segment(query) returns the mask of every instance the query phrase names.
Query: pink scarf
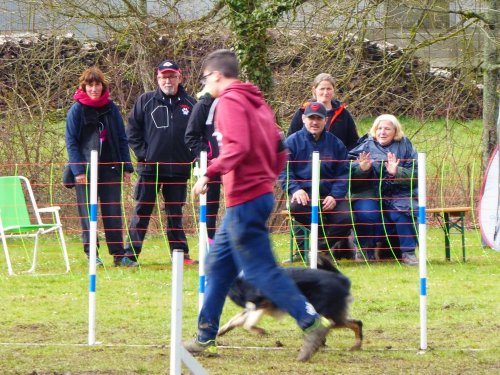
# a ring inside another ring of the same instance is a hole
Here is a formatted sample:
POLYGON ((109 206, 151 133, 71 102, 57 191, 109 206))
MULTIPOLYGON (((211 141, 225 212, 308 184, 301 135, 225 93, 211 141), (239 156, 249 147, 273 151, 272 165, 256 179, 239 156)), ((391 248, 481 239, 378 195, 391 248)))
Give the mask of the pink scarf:
POLYGON ((99 99, 95 100, 92 99, 87 95, 88 94, 79 88, 78 88, 73 97, 74 100, 79 102, 84 105, 86 105, 92 107, 99 108, 103 107, 109 103, 110 102, 109 95, 109 91, 107 90, 104 91, 99 99))

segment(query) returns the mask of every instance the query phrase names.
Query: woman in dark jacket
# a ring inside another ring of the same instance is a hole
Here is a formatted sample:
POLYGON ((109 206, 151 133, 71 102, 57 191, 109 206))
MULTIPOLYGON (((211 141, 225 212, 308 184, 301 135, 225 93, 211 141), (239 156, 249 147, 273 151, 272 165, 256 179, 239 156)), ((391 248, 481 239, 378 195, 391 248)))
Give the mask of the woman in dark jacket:
MULTIPOLYGON (((79 78, 79 86, 73 97, 75 101, 67 113, 66 130, 66 144, 71 170, 75 178, 78 210, 82 228, 82 239, 85 253, 89 256, 89 244, 90 240, 89 229, 89 171, 90 154, 92 150, 98 150, 98 194, 107 245, 109 252, 113 257, 115 266, 137 266, 137 263, 124 256, 121 199, 121 183, 130 181, 130 175, 133 171, 123 120, 117 107, 109 98, 108 84, 102 72, 96 67, 92 67, 85 70, 79 78)), ((96 265, 102 265, 102 260, 98 256, 96 265)))
POLYGON ((335 91, 335 82, 332 76, 326 73, 321 73, 315 77, 312 87, 313 100, 312 98, 296 111, 290 125, 287 137, 303 128, 302 116, 304 110, 311 101, 316 101, 322 103, 327 110, 327 117, 326 130, 332 133, 343 142, 348 150, 352 149, 356 144, 359 138, 357 131, 356 125, 351 115, 343 103, 334 99, 335 91))
POLYGON ((357 146, 349 154, 350 159, 357 160, 352 163, 351 174, 351 196, 353 201, 352 206, 354 211, 356 232, 361 248, 366 249, 370 260, 375 257, 373 250, 376 241, 380 240, 380 236, 390 233, 392 228, 397 235, 403 264, 414 265, 419 264, 415 255, 416 240, 415 223, 414 218, 418 204, 416 200, 417 194, 417 153, 408 138, 405 137, 401 125, 394 115, 384 114, 376 118, 369 133, 360 139, 357 146))

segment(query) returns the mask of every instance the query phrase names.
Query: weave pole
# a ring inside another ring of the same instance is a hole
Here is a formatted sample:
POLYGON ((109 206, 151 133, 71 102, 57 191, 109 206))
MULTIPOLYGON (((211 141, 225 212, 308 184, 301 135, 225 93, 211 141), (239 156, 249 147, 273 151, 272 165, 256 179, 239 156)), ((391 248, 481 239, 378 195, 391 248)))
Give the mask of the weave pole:
POLYGON ((183 274, 183 251, 178 249, 173 249, 172 267, 173 265, 172 274, 171 325, 170 326, 171 335, 170 346, 170 374, 173 375, 181 374, 181 351, 182 329, 182 296, 183 274))
POLYGON ((315 151, 314 150, 312 160, 312 181, 311 204, 311 218, 310 241, 310 268, 315 269, 317 268, 318 252, 318 236, 319 210, 318 206, 319 198, 319 177, 320 157, 319 152, 315 151))
POLYGON ((206 375, 207 373, 201 365, 196 360, 182 345, 182 311, 183 305, 182 301, 183 279, 183 267, 184 253, 183 249, 174 249, 172 260, 172 283, 171 316, 171 321, 170 330, 171 334, 170 343, 170 375, 181 375, 181 369, 182 361, 189 368, 192 374, 199 375, 206 375))
POLYGON ((96 341, 95 338, 95 324, 96 302, 96 258, 97 236, 97 195, 98 167, 97 169, 98 154, 96 150, 91 150, 90 175, 90 187, 89 222, 90 237, 89 252, 89 310, 88 345, 94 345, 96 341))
MULTIPOLYGON (((199 311, 201 311, 204 299, 205 285, 205 268, 204 268, 207 249, 207 245, 208 241, 206 217, 207 209, 207 198, 206 194, 200 194, 199 198, 200 200, 200 211, 199 234, 199 296, 198 300, 199 304, 199 311)), ((207 170, 207 151, 201 151, 200 156, 199 177, 204 176, 207 170)))
POLYGON ((419 225, 419 265, 420 287, 420 350, 426 350, 427 348, 427 287, 426 289, 427 276, 426 264, 427 258, 426 233, 426 165, 426 155, 423 153, 418 153, 418 187, 419 225))

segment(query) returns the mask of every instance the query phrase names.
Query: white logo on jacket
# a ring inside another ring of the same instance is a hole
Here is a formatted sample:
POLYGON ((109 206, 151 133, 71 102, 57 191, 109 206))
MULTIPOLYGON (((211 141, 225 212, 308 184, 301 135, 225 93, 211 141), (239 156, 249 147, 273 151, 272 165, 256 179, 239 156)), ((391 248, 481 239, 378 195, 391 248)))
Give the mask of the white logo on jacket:
POLYGON ((221 132, 216 131, 211 135, 214 136, 216 138, 219 148, 223 147, 222 146, 222 140, 223 136, 221 132))
POLYGON ((169 127, 170 123, 169 115, 169 111, 168 107, 163 105, 158 105, 151 113, 151 117, 156 128, 165 128, 169 127), (161 118, 162 120, 162 115, 156 115, 155 113, 158 111, 162 111, 162 110, 166 111, 166 124, 164 124, 157 122, 157 119, 159 122, 161 118))

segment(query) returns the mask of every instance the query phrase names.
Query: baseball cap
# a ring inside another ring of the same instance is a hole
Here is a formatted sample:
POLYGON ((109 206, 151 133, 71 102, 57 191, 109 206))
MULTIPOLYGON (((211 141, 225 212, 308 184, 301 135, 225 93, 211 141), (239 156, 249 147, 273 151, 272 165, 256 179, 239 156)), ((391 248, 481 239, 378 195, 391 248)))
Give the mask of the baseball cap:
POLYGON ((158 73, 162 73, 170 71, 178 73, 181 73, 181 70, 177 64, 172 60, 163 60, 157 67, 157 69, 158 73))
POLYGON ((312 102, 305 108, 304 113, 304 114, 307 118, 308 117, 315 115, 324 118, 327 116, 327 111, 323 104, 322 104, 318 102, 312 102))

